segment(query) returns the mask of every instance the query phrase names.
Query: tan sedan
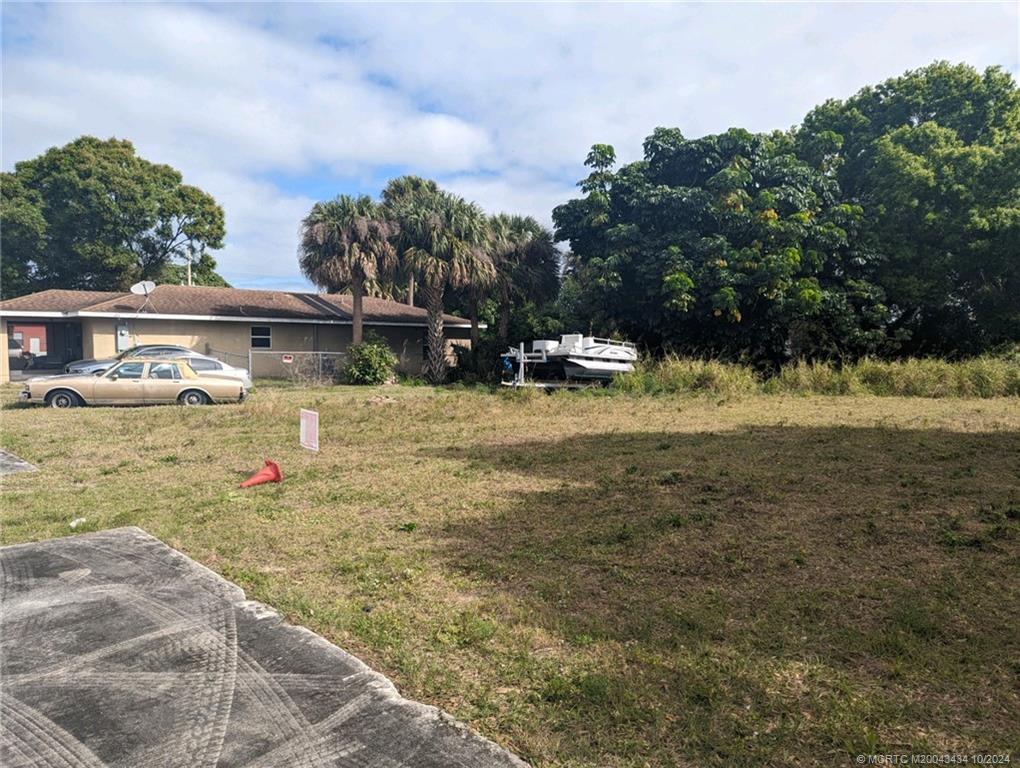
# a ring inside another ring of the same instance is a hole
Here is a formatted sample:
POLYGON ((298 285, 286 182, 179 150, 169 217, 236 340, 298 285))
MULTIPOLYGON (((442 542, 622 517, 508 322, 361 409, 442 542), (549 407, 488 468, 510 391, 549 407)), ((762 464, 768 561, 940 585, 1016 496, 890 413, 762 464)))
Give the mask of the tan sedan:
POLYGON ((128 358, 100 375, 83 374, 33 378, 28 381, 20 395, 22 401, 60 408, 68 408, 83 405, 133 405, 178 403, 186 405, 199 405, 217 402, 240 402, 248 392, 238 379, 210 375, 198 376, 184 360, 170 359, 148 359, 128 358))

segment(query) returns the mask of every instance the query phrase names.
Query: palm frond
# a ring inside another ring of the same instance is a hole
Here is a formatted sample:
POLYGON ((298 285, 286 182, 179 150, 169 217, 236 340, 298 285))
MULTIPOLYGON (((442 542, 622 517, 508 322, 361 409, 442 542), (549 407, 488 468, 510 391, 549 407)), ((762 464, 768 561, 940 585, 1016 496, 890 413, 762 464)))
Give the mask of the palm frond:
POLYGON ((299 250, 299 263, 303 273, 318 286, 332 292, 343 290, 349 287, 356 277, 372 280, 390 273, 395 267, 391 239, 397 231, 396 223, 386 218, 386 210, 367 196, 340 195, 334 200, 316 203, 302 223, 299 250))

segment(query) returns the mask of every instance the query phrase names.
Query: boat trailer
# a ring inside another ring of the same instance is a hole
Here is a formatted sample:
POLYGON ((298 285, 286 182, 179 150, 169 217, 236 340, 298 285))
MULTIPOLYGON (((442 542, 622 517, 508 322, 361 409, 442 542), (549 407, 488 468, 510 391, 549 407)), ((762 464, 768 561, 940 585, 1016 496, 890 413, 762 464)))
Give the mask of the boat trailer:
POLYGON ((542 380, 528 379, 526 375, 527 365, 545 364, 549 362, 548 349, 544 347, 530 352, 525 352, 525 345, 522 341, 517 350, 512 350, 512 354, 503 355, 504 371, 513 373, 512 379, 502 381, 500 385, 514 389, 529 388, 549 391, 561 389, 571 390, 600 388, 608 385, 609 381, 601 379, 554 379, 542 380))

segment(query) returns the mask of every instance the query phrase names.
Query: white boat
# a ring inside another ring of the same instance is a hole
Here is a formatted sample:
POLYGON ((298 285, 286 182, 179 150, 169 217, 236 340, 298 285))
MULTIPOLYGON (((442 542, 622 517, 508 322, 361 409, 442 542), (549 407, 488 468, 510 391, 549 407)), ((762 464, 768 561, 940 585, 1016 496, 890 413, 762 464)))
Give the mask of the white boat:
POLYGON ((514 374, 515 382, 523 384, 528 373, 533 379, 550 381, 573 380, 608 380, 617 374, 632 371, 638 356, 636 347, 633 343, 578 334, 565 334, 558 340, 534 340, 529 353, 523 343, 516 349, 512 348, 503 355, 505 368, 514 374))

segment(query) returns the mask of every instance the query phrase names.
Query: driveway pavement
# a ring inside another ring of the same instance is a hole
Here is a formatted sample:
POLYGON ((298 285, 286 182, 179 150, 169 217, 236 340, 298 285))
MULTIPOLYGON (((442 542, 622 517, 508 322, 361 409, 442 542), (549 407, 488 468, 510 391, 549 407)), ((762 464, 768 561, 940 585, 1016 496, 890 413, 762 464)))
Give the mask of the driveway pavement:
POLYGON ((244 591, 137 528, 123 528, 78 536, 0 548, 0 764, 8 768, 31 766, 148 768, 222 766, 278 767, 425 768, 526 768, 524 763, 437 709, 401 698, 390 681, 309 630, 286 624, 271 608, 245 599, 244 591))

